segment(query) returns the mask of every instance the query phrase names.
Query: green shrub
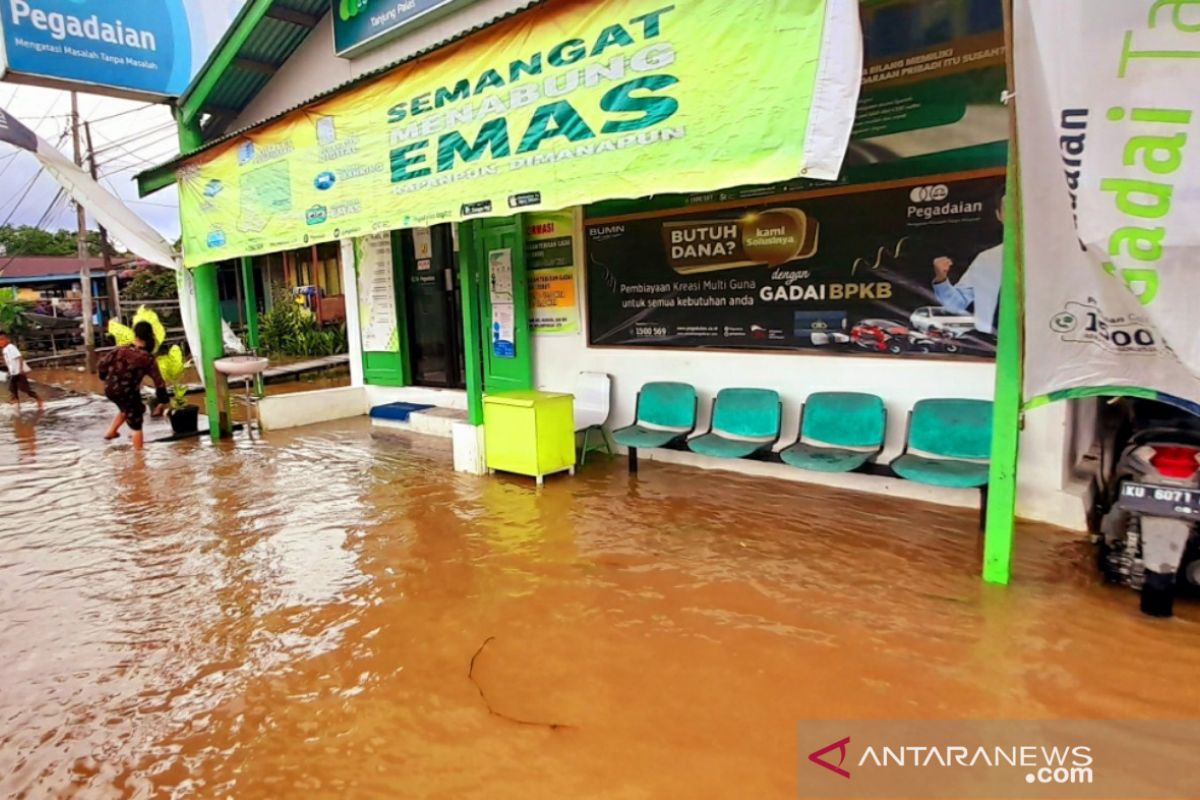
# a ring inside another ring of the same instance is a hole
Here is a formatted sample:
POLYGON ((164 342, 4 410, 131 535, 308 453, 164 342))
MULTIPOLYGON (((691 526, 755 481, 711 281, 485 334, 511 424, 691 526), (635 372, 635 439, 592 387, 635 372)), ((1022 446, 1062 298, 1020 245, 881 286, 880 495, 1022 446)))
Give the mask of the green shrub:
POLYGON ((17 301, 13 295, 7 292, 0 292, 0 331, 16 338, 20 337, 29 331, 32 326, 28 313, 29 308, 26 304, 17 301))
POLYGON ((348 343, 346 325, 319 328, 312 313, 294 301, 286 287, 274 287, 273 292, 273 304, 271 309, 259 317, 259 332, 262 349, 270 356, 317 357, 328 356, 348 352, 348 343))
POLYGON ((130 300, 152 301, 157 300, 173 300, 178 298, 177 280, 176 275, 173 271, 156 266, 139 268, 135 275, 123 291, 123 296, 130 300))

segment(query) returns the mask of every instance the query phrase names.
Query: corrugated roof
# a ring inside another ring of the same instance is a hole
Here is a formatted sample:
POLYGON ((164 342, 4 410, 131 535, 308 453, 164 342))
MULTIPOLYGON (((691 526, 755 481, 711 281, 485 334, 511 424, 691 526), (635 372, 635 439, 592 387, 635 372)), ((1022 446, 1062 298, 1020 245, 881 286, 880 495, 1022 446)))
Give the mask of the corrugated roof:
MULTIPOLYGON (((26 279, 33 280, 56 276, 79 276, 84 262, 76 257, 19 256, 0 258, 0 280, 9 281, 16 279, 26 279)), ((104 259, 97 257, 87 258, 87 264, 94 274, 104 274, 104 259)), ((119 269, 132 260, 127 258, 114 259, 114 267, 119 269)))
MULTIPOLYGON (((306 39, 318 21, 330 11, 329 0, 273 0, 266 13, 254 27, 237 51, 235 59, 221 76, 220 80, 204 101, 199 113, 210 114, 216 127, 226 123, 247 107, 272 78, 274 74, 295 52, 306 39)), ((210 58, 181 98, 181 103, 187 100, 205 75, 215 67, 220 54, 245 23, 253 2, 248 2, 210 58)))
MULTIPOLYGON (((503 21, 550 0, 530 0, 524 4, 453 36, 435 43, 406 57, 369 72, 310 98, 259 122, 227 133, 205 143, 203 147, 181 155, 172 160, 138 174, 135 178, 140 181, 146 177, 166 171, 174 172, 180 165, 200 154, 231 140, 284 118, 304 108, 384 75, 446 46, 453 44, 503 21)), ((269 80, 269 76, 263 76, 262 86, 269 80)), ((288 0, 289 3, 298 3, 302 0, 288 0)), ((256 39, 257 28, 251 38, 256 39)), ((260 28, 270 20, 264 20, 260 28)))

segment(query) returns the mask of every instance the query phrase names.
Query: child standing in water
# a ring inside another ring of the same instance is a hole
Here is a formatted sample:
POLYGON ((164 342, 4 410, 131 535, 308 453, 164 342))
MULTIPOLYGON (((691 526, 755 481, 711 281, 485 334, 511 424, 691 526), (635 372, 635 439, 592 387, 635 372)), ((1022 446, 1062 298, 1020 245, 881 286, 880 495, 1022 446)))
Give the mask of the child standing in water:
POLYGON ((37 403, 39 410, 44 409, 44 402, 31 387, 28 377, 31 370, 20 351, 12 341, 7 334, 0 332, 0 348, 8 375, 8 386, 12 402, 16 402, 18 413, 20 409, 20 396, 22 392, 37 403))
POLYGON ((116 439, 123 424, 127 424, 131 429, 134 449, 143 448, 143 427, 145 408, 141 395, 141 384, 147 376, 153 380, 156 390, 156 403, 160 406, 168 402, 169 397, 165 382, 160 373, 157 362, 153 354, 157 347, 153 327, 143 320, 134 326, 135 340, 133 344, 115 349, 106 355, 99 364, 99 375, 105 382, 105 396, 118 407, 118 412, 104 439, 116 439))

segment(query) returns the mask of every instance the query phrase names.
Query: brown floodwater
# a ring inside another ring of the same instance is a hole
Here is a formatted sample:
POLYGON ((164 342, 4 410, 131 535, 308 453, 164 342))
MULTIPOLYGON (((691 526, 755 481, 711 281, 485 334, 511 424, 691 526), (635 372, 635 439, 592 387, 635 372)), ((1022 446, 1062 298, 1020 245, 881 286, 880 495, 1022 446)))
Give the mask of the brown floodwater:
POLYGON ((1173 621, 1142 618, 1133 592, 1100 584, 1081 536, 1038 525, 1021 526, 1014 586, 986 587, 976 578, 980 547, 974 512, 651 463, 631 480, 619 461, 591 460, 576 478, 552 478, 541 492, 525 479, 463 477, 450 469, 448 442, 373 438, 365 423, 344 423, 213 446, 204 440, 134 450, 99 440, 110 410, 101 398, 54 398, 43 417, 0 409, 0 797, 338 798, 793 798, 797 787, 797 727, 804 719, 1200 718, 1200 608, 1185 603, 1173 621))

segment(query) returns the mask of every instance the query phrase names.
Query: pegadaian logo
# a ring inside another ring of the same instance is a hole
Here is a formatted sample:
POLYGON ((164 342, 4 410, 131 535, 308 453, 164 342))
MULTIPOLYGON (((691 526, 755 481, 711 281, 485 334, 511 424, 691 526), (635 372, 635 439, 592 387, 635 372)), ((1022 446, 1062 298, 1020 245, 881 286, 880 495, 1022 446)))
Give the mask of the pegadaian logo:
MULTIPOLYGON (((158 51, 157 37, 154 32, 129 26, 120 18, 102 19, 97 13, 86 16, 45 11, 31 6, 29 0, 8 0, 12 27, 19 28, 27 25, 38 31, 49 34, 52 39, 60 42, 72 39, 123 46, 133 49, 151 51, 158 51)), ((80 0, 71 0, 74 4, 81 5, 80 0)))
POLYGON ((910 194, 910 200, 914 203, 930 203, 941 202, 945 200, 949 197, 950 191, 948 186, 944 184, 920 186, 913 188, 910 194))

